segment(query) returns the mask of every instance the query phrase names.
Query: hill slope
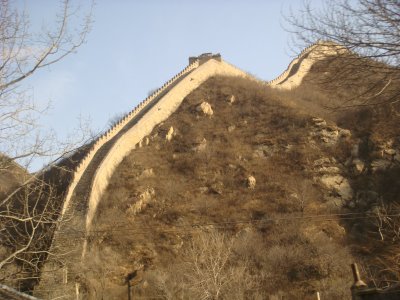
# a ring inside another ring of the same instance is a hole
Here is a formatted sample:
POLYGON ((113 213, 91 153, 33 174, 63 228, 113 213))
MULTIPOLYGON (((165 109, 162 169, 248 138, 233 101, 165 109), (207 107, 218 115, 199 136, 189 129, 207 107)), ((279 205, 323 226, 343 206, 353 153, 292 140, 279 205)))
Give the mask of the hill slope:
MULTIPOLYGON (((123 294, 123 279, 130 271, 139 270, 141 281, 134 294, 142 297, 183 298, 201 298, 210 293, 225 299, 262 298, 273 295, 283 295, 295 298, 313 298, 318 290, 327 299, 348 299, 351 282, 349 263, 356 261, 362 265, 363 276, 379 287, 400 278, 397 257, 398 248, 400 158, 399 120, 393 112, 396 107, 384 105, 368 107, 355 105, 352 109, 333 110, 326 107, 346 105, 348 99, 357 99, 376 78, 369 74, 352 89, 336 80, 329 90, 325 84, 338 66, 328 61, 316 62, 299 87, 291 90, 276 90, 248 79, 218 77, 211 79, 187 97, 177 112, 155 130, 143 143, 143 147, 132 151, 115 173, 101 202, 92 234, 87 264, 89 293, 103 294, 110 298, 123 294), (210 103, 213 113, 210 117, 199 108, 202 102, 210 103), (110 274, 112 279, 99 283, 99 274, 110 274), (111 261, 106 267, 99 267, 98 261, 111 261)), ((389 91, 380 95, 382 103, 391 96, 389 91)))
MULTIPOLYGON (((126 298, 126 279, 131 277, 135 296, 140 299, 261 299, 284 296, 290 299, 315 299, 316 290, 326 299, 350 299, 349 288, 352 282, 349 264, 355 261, 361 264, 363 276, 371 283, 381 287, 400 279, 400 267, 398 263, 400 217, 400 147, 398 102, 388 102, 395 91, 388 89, 376 95, 385 105, 366 106, 357 101, 377 92, 369 87, 380 80, 373 72, 360 79, 350 81, 352 72, 337 79, 341 66, 332 59, 310 61, 309 48, 275 81, 266 83, 247 76, 241 71, 218 58, 202 56, 165 84, 98 139, 76 153, 73 159, 62 162, 66 167, 44 173, 44 181, 56 186, 48 228, 44 226, 34 249, 40 250, 31 277, 40 276, 40 283, 34 293, 49 298, 58 296, 115 299, 126 298), (48 249, 51 254, 42 268, 48 249), (229 77, 220 74, 229 74, 242 77, 229 77), (53 222, 61 221, 57 229, 53 222)), ((28 290, 37 282, 29 281, 24 288, 28 290)))
POLYGON ((349 132, 332 125, 323 125, 324 121, 284 104, 279 92, 253 80, 225 77, 216 77, 209 80, 187 97, 176 113, 152 132, 141 148, 133 150, 117 169, 101 202, 90 239, 89 249, 85 263, 88 292, 96 298, 103 296, 116 299, 125 293, 124 278, 130 271, 141 270, 143 279, 136 292, 144 297, 199 298, 208 289, 220 294, 223 299, 264 297, 275 294, 315 296, 315 291, 323 291, 326 297, 342 299, 348 296, 348 286, 352 281, 347 267, 354 259, 345 245, 345 230, 340 223, 338 201, 347 201, 350 196, 344 187, 334 198, 323 177, 328 181, 334 176, 339 177, 342 171, 334 165, 333 153, 350 142, 349 132), (212 282, 213 274, 206 260, 220 256, 227 261, 220 268, 218 283, 212 282), (199 107, 204 101, 211 105, 213 115, 206 115, 199 107), (197 285, 204 278, 206 287, 197 285), (198 259, 203 261, 197 266, 198 259))

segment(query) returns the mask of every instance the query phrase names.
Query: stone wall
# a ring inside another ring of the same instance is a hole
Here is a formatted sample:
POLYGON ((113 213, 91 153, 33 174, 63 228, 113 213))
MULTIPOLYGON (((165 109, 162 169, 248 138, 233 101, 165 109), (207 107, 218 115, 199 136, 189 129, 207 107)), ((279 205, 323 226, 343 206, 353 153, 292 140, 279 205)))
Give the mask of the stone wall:
POLYGON ((172 85, 180 78, 185 75, 189 72, 198 67, 199 63, 195 61, 179 73, 174 76, 152 94, 141 102, 131 111, 123 117, 111 128, 106 132, 98 138, 92 147, 86 155, 81 161, 73 173, 73 178, 70 184, 65 197, 61 216, 63 216, 70 205, 70 201, 73 194, 75 188, 82 176, 87 167, 90 163, 94 156, 97 152, 105 143, 109 141, 115 136, 136 116, 150 103, 155 99, 162 93, 172 85))
POLYGON ((298 87, 301 83, 303 79, 307 74, 314 63, 319 60, 323 59, 328 56, 333 55, 337 55, 347 50, 343 47, 331 42, 323 41, 318 41, 318 42, 306 48, 291 62, 286 70, 280 75, 276 78, 266 83, 273 87, 284 89, 292 89, 298 87))
POLYGON ((43 298, 47 298, 57 297, 65 293, 72 295, 75 288, 69 283, 71 276, 71 265, 79 266, 80 261, 85 242, 85 227, 86 213, 89 205, 87 201, 91 193, 92 178, 86 178, 90 170, 89 166, 93 165, 93 161, 95 157, 99 158, 99 153, 103 151, 129 128, 133 122, 143 114, 149 106, 153 105, 165 92, 174 87, 176 83, 199 66, 198 62, 194 62, 174 76, 152 94, 140 103, 97 139, 75 169, 72 175, 72 179, 69 185, 64 198, 60 217, 59 218, 60 224, 54 234, 50 249, 50 253, 57 254, 54 258, 50 256, 42 268, 42 272, 40 284, 35 289, 35 294, 43 298), (63 284, 63 290, 47 293, 47 287, 60 285, 63 284), (56 261, 59 255, 65 256, 63 260, 68 263, 62 267, 62 262, 56 261), (78 187, 86 191, 84 195, 81 193, 77 192, 78 187), (67 240, 69 233, 71 241, 67 240), (66 257, 65 253, 69 253, 66 257))

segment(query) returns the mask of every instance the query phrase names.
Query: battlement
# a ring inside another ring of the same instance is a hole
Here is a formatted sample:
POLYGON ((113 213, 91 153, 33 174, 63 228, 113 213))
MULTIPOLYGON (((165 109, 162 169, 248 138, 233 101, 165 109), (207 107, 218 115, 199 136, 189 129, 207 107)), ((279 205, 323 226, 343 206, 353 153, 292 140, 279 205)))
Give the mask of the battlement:
POLYGON ((219 53, 215 54, 209 53, 204 53, 196 57, 189 57, 189 65, 195 62, 196 61, 198 61, 200 65, 206 62, 211 59, 214 59, 220 62, 221 62, 221 54, 219 53))

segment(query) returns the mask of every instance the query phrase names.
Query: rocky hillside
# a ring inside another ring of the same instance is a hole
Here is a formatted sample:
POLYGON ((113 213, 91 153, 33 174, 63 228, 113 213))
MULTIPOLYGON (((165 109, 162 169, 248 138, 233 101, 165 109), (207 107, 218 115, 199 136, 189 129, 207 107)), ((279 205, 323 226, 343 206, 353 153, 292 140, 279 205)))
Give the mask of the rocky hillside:
MULTIPOLYGON (((351 119, 343 113, 330 114, 324 107, 330 98, 309 79, 298 89, 290 91, 278 91, 249 79, 216 77, 209 80, 187 97, 179 109, 165 122, 157 127, 118 167, 100 204, 91 235, 83 273, 88 293, 95 298, 117 299, 126 294, 125 277, 133 271, 137 275, 134 294, 139 298, 158 297, 165 299, 196 299, 204 297, 227 299, 263 299, 268 296, 284 295, 292 298, 313 299, 317 290, 326 299, 349 299, 352 280, 349 265, 352 261, 363 264, 364 275, 372 280, 394 278, 394 274, 378 275, 376 262, 385 256, 387 247, 377 248, 373 241, 379 242, 377 225, 384 200, 393 203, 399 176, 392 176, 398 169, 398 141, 374 144, 373 151, 381 151, 377 157, 366 159, 366 150, 371 155, 371 149, 365 149, 365 132, 353 124, 357 117, 365 122, 370 116, 364 111, 354 110, 351 119), (392 182, 389 188, 379 185, 389 176, 392 182)), ((379 134, 373 130, 371 137, 379 134)))
MULTIPOLYGON (((272 86, 254 79, 218 75, 210 78, 189 94, 171 116, 154 128, 150 134, 133 142, 129 150, 141 139, 140 143, 120 163, 110 179, 105 193, 96 193, 101 198, 90 227, 83 225, 87 211, 92 177, 81 188, 81 201, 76 202, 79 223, 64 218, 69 227, 58 232, 58 237, 71 253, 65 252, 66 265, 54 254, 56 268, 42 268, 52 241, 51 251, 58 247, 54 242, 53 234, 73 170, 90 146, 82 149, 42 176, 45 189, 32 186, 32 195, 43 194, 43 199, 20 193, 22 206, 14 205, 14 210, 39 206, 46 217, 44 224, 33 236, 33 250, 15 259, 2 276, 12 285, 16 282, 30 292, 41 278, 40 295, 67 293, 65 286, 69 285, 69 292, 91 299, 121 299, 126 297, 128 278, 137 299, 315 299, 318 291, 323 299, 349 299, 352 280, 350 264, 356 262, 360 265, 362 274, 370 286, 384 287, 400 280, 399 250, 400 224, 400 140, 397 96, 391 87, 377 92, 375 83, 381 80, 372 73, 359 80, 349 80, 352 74, 340 74, 341 66, 328 58, 308 66, 305 78, 301 78, 301 85, 290 90, 272 86), (16 273, 21 273, 26 282, 22 282, 16 273), (44 275, 55 280, 44 281, 44 275), (372 98, 382 104, 370 103, 372 98)), ((26 229, 23 224, 11 227, 10 239, 0 239, 8 252, 14 249, 13 232, 26 229)), ((197 80, 195 72, 185 79, 188 86, 197 80)), ((90 172, 97 175, 98 167, 92 162, 90 172)), ((156 112, 166 108, 159 106, 154 108, 156 112)))

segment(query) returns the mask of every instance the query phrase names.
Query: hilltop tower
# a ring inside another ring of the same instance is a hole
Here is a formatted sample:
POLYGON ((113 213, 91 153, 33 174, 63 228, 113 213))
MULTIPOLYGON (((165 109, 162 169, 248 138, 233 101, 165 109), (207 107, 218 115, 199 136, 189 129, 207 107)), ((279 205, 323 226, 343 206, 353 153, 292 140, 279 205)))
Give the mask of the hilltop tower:
POLYGON ((214 59, 220 62, 222 61, 221 54, 219 53, 215 54, 209 53, 204 53, 196 57, 189 57, 189 65, 195 62, 196 61, 198 61, 200 65, 206 62, 211 59, 214 59))

